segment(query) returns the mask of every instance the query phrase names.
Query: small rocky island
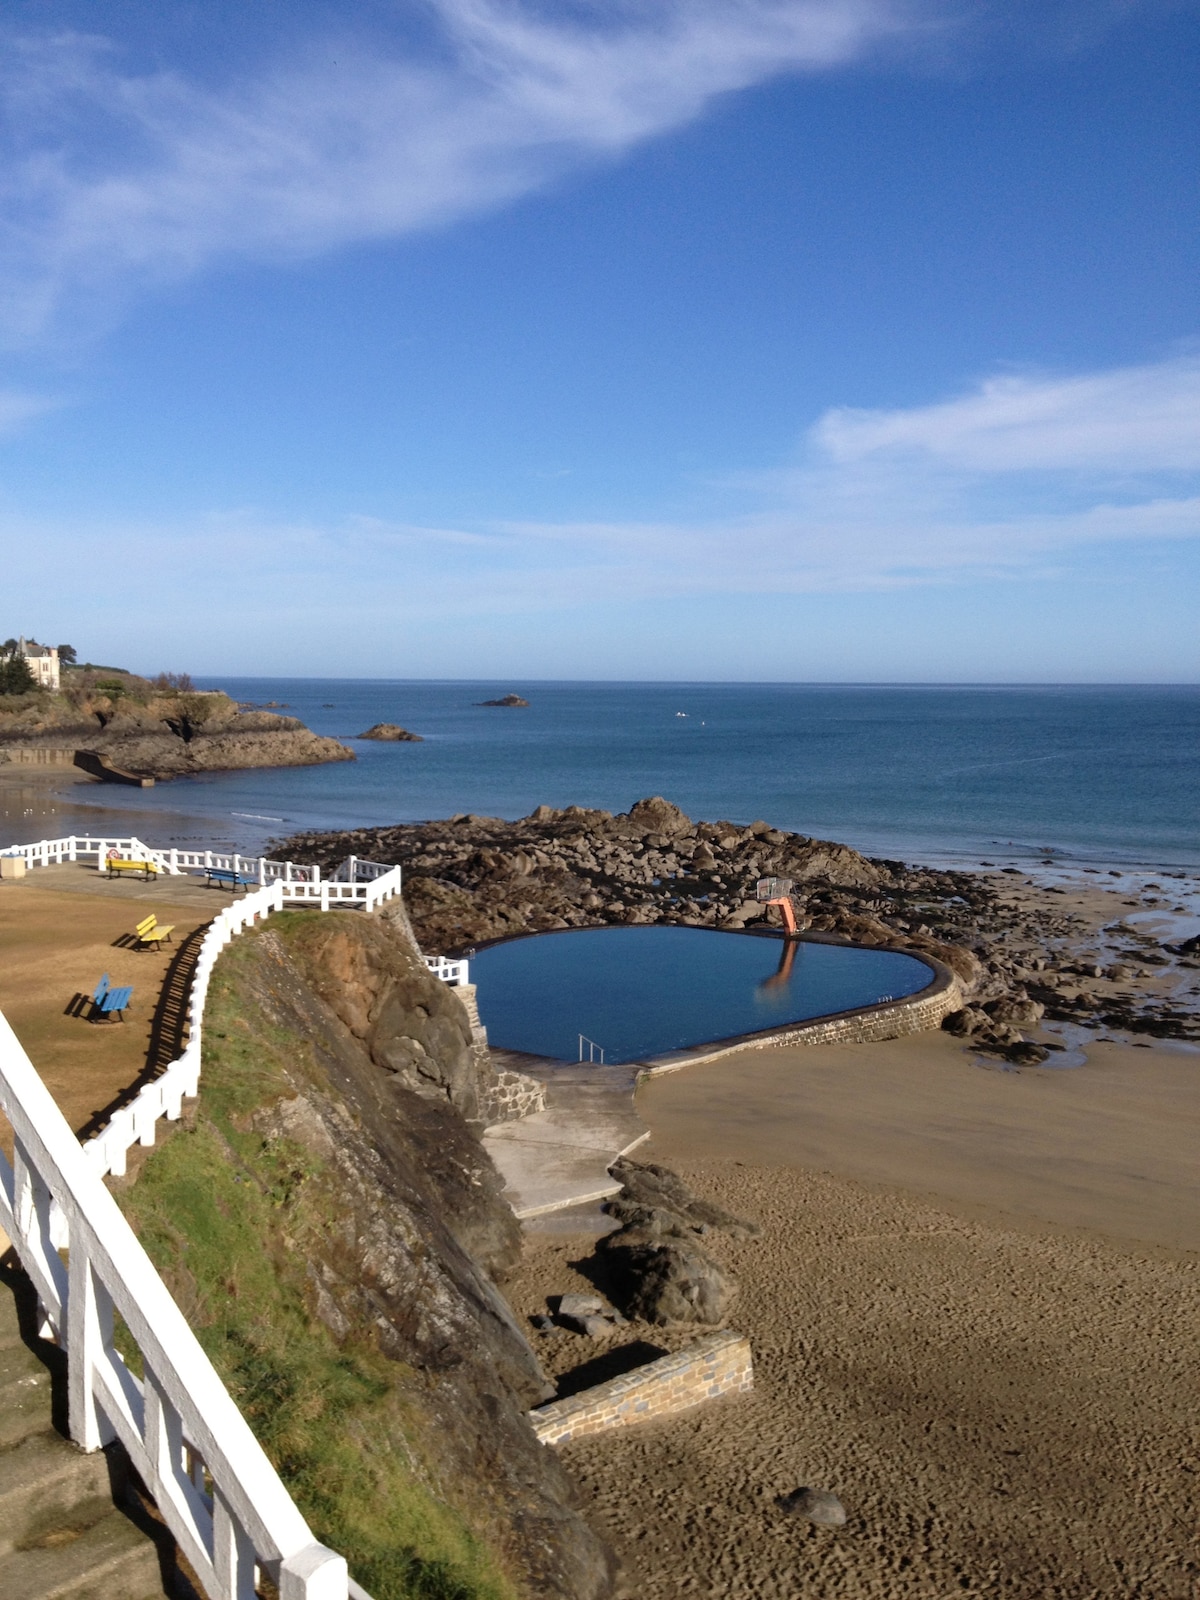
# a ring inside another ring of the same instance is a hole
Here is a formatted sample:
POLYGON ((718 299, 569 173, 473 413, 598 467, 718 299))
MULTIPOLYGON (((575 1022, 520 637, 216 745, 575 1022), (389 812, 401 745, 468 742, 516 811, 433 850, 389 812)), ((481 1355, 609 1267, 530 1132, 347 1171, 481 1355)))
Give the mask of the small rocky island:
POLYGON ((503 697, 483 701, 476 704, 485 707, 520 708, 527 708, 531 702, 511 692, 503 697))
POLYGON ((422 736, 409 731, 394 723, 380 722, 355 737, 359 739, 380 742, 423 742, 422 736))

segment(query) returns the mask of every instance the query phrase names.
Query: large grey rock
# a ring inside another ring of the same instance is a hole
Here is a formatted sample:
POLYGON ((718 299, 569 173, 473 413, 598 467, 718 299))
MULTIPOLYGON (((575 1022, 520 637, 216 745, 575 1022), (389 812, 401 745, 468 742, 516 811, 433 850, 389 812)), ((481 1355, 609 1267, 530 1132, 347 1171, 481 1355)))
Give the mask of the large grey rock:
POLYGON ((610 1167, 611 1174, 623 1185, 621 1195, 605 1206, 611 1215, 620 1216, 620 1206, 632 1205, 652 1210, 662 1210, 673 1214, 695 1229, 711 1227, 730 1232, 736 1237, 757 1237, 761 1231, 757 1224, 737 1217, 714 1203, 695 1196, 673 1171, 655 1163, 641 1163, 622 1158, 610 1167))
MULTIPOLYGON (((613 1558, 578 1514, 573 1488, 553 1454, 535 1443, 527 1411, 553 1393, 529 1344, 495 1282, 520 1256, 520 1229, 503 1198, 501 1180, 450 1093, 458 1067, 442 1062, 443 1090, 418 1093, 386 1060, 389 1034, 377 1031, 384 1010, 407 1039, 419 1036, 452 990, 408 967, 405 939, 394 918, 333 916, 273 924, 253 939, 237 941, 235 959, 240 1013, 262 1024, 282 1078, 251 1116, 255 1135, 245 1160, 294 1163, 297 1145, 317 1162, 328 1199, 321 1226, 284 1206, 289 1251, 305 1259, 311 1312, 338 1339, 369 1343, 396 1365, 433 1483, 453 1486, 525 1594, 595 1600, 612 1592, 613 1558)), ((438 1059, 436 1037, 425 1033, 431 1062, 438 1059)))
POLYGON ((721 1266, 698 1245, 676 1240, 662 1243, 621 1243, 619 1233, 603 1240, 605 1261, 628 1316, 659 1325, 678 1324, 718 1325, 723 1319, 733 1294, 733 1286, 721 1266))

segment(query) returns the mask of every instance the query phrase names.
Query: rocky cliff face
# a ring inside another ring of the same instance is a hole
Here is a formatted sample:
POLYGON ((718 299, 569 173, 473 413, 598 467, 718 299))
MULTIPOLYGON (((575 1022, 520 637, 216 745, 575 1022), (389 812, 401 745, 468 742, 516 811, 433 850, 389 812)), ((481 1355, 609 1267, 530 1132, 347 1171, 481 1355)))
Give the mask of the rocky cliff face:
MULTIPOLYGON (((421 1535, 388 1533, 389 1483, 417 1489, 465 1523, 523 1595, 597 1600, 611 1592, 614 1561, 576 1511, 570 1484, 552 1453, 536 1442, 524 1413, 552 1392, 495 1282, 519 1255, 520 1229, 500 1194, 502 1183, 468 1124, 484 1092, 467 1017, 452 992, 425 971, 399 918, 292 913, 241 939, 223 956, 213 982, 197 1123, 153 1154, 128 1203, 137 1224, 139 1197, 154 1193, 156 1163, 186 1171, 171 1193, 194 1194, 204 1140, 220 1142, 219 1184, 231 1170, 238 1214, 261 1193, 270 1197, 254 1247, 304 1305, 308 1326, 337 1351, 340 1365, 384 1364, 386 1397, 348 1417, 332 1411, 333 1378, 316 1387, 322 1428, 342 1429, 382 1503, 339 1518, 300 1449, 290 1484, 320 1536, 346 1550, 354 1573, 374 1593, 495 1594, 493 1587, 404 1588, 405 1562, 434 1559, 419 1549, 421 1535), (189 1170, 189 1139, 198 1155, 189 1170)), ((229 1336, 218 1335, 212 1299, 190 1278, 204 1246, 181 1201, 172 1205, 172 1238, 147 1214, 139 1230, 193 1319, 210 1328, 206 1341, 239 1397, 246 1393, 252 1422, 265 1358, 254 1343, 281 1314, 253 1314, 229 1336)), ((272 1391, 289 1395, 297 1384, 290 1377, 272 1391)), ((272 1412, 261 1417, 269 1446, 272 1412)))

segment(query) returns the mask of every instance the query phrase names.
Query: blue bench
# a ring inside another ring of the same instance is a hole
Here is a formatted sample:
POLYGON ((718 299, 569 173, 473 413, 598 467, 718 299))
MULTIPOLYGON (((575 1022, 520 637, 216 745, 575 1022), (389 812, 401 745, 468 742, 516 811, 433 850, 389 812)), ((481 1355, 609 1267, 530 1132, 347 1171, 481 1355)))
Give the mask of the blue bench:
POLYGON ((100 979, 92 996, 92 1012, 90 1020, 96 1021, 103 1017, 124 1022, 124 1014, 130 1003, 133 991, 132 986, 114 987, 110 985, 109 977, 106 972, 100 979))
POLYGON ((208 886, 229 887, 236 889, 258 884, 258 878, 249 875, 235 872, 230 869, 204 868, 208 886))

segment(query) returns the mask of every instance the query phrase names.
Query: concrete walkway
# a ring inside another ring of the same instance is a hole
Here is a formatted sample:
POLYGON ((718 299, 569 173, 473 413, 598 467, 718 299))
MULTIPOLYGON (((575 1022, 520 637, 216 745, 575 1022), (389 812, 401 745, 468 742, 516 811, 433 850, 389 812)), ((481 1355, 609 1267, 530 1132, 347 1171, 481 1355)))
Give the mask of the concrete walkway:
POLYGON ((636 1064, 612 1066, 575 1065, 504 1051, 492 1052, 497 1065, 535 1077, 546 1086, 546 1110, 512 1122, 495 1125, 486 1131, 482 1143, 506 1182, 505 1196, 519 1220, 534 1218, 616 1194, 621 1186, 608 1172, 612 1163, 650 1137, 633 1107, 633 1094, 639 1069, 636 1064))

